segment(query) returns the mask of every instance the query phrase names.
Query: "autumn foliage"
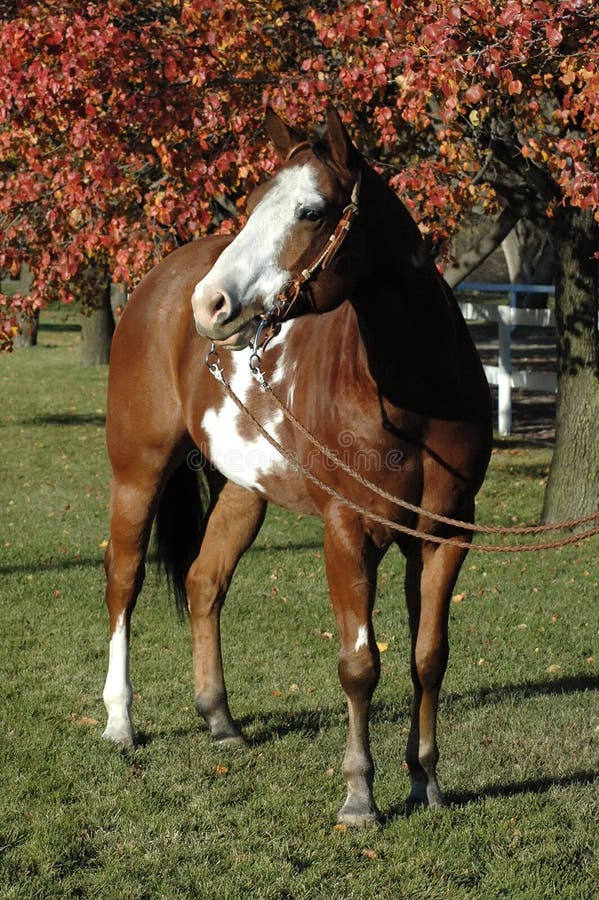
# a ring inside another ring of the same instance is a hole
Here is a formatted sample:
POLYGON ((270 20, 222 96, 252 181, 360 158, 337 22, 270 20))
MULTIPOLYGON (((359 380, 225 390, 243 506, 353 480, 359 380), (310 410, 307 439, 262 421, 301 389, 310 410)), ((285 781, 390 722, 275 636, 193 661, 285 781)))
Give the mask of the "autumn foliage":
MULTIPOLYGON (((29 305, 76 296, 77 272, 91 261, 107 268, 115 281, 132 284, 172 247, 218 228, 232 230, 248 189, 276 166, 262 127, 265 103, 270 103, 292 121, 318 123, 326 104, 335 102, 370 161, 378 166, 440 247, 475 202, 491 210, 503 203, 533 203, 538 214, 550 216, 562 205, 599 209, 596 137, 599 127, 599 33, 596 4, 579 0, 527 0, 413 3, 402 0, 333 3, 190 0, 138 3, 122 0, 43 2, 13 4, 1 22, 0 89, 0 269, 14 273, 24 260, 35 274, 29 305)), ((6 297, 2 340, 9 345, 14 324, 6 297)))

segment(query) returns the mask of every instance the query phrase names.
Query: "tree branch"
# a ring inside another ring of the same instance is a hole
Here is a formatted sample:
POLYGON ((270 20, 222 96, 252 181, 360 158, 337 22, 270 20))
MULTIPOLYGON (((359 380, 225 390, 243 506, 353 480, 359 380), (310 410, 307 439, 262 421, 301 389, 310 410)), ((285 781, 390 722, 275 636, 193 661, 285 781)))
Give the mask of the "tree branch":
POLYGON ((512 172, 540 198, 547 204, 559 196, 559 190, 556 184, 549 174, 524 157, 520 151, 520 146, 494 137, 491 142, 491 150, 495 159, 501 163, 512 172))
POLYGON ((484 231, 480 237, 463 253, 461 253, 459 261, 445 271, 444 278, 451 287, 455 287, 485 260, 498 247, 520 218, 519 214, 509 207, 504 209, 498 217, 493 221, 490 229, 484 231))

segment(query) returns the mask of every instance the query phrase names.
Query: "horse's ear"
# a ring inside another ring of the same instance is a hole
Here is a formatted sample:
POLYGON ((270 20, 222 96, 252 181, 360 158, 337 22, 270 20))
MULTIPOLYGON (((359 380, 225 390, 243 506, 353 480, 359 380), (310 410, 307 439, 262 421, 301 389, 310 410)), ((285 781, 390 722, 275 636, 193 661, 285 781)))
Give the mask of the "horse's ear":
POLYGON ((353 172, 358 167, 359 155, 357 150, 354 146, 348 133, 335 107, 330 106, 327 110, 326 116, 327 126, 327 134, 330 151, 333 162, 344 172, 353 172))
POLYGON ((290 126, 269 106, 266 111, 266 129, 280 158, 285 162, 292 148, 302 141, 302 136, 294 129, 290 126))

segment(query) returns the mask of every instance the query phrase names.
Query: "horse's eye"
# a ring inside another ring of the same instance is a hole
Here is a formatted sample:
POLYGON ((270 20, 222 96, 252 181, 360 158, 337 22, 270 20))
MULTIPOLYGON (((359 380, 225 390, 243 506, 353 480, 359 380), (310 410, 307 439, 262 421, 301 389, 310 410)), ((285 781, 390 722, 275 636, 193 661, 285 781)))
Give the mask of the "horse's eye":
POLYGON ((307 207, 299 207, 296 213, 298 220, 314 222, 319 221, 322 217, 322 213, 318 210, 313 208, 307 207))

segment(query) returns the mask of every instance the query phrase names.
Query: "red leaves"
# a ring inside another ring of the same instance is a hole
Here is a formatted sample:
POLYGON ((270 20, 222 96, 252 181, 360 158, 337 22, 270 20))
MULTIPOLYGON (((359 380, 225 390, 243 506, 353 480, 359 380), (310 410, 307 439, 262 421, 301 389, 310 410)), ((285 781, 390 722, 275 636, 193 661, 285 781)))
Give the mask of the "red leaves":
POLYGON ((514 24, 515 22, 519 20, 522 14, 522 7, 519 0, 509 0, 503 11, 498 17, 497 21, 502 26, 508 28, 514 24))
POLYGON ((474 84, 469 87, 465 92, 463 96, 464 101, 470 104, 475 104, 480 102, 485 95, 485 91, 481 84, 474 84))
POLYGON ((0 58, 0 258, 14 263, 25 252, 35 271, 38 297, 57 290, 67 299, 66 279, 75 278, 81 261, 94 256, 104 261, 116 279, 135 282, 168 248, 214 228, 233 229, 232 219, 214 218, 222 194, 238 207, 249 187, 276 166, 262 129, 263 105, 269 101, 292 121, 319 122, 329 100, 345 110, 347 124, 416 214, 423 229, 444 240, 472 203, 493 204, 494 194, 484 183, 472 185, 472 177, 480 168, 480 149, 471 138, 491 118, 510 112, 526 153, 555 179, 565 199, 579 205, 599 206, 593 141, 599 127, 599 76, 592 52, 597 44, 592 21, 578 0, 510 0, 500 5, 487 0, 431 0, 418 4, 388 0, 313 5, 301 30, 292 25, 286 5, 190 0, 156 22, 138 6, 117 0, 85 4, 65 0, 58 13, 44 17, 24 3, 19 16, 0 25, 4 52, 0 58))

